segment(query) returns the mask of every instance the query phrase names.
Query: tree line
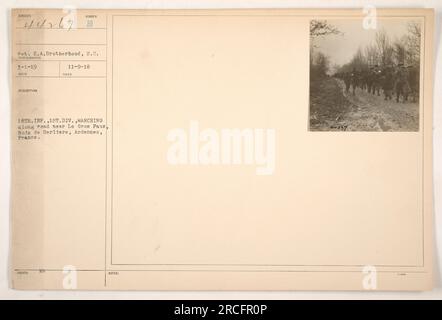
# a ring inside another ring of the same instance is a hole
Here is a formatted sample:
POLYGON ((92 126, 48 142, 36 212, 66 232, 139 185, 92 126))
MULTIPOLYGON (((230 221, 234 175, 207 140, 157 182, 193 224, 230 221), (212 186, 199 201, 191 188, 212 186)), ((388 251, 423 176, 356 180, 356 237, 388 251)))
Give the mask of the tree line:
POLYGON ((325 54, 316 48, 314 42, 315 38, 321 37, 333 34, 336 35, 343 34, 336 27, 324 20, 313 20, 310 25, 310 67, 311 77, 314 78, 336 73, 349 72, 352 70, 366 71, 375 66, 381 68, 394 67, 400 65, 404 65, 418 67, 420 59, 421 27, 421 23, 414 21, 407 22, 407 32, 402 37, 393 39, 388 34, 385 29, 381 29, 376 32, 374 41, 366 46, 360 46, 349 62, 341 66, 337 65, 332 65, 329 57, 325 54))

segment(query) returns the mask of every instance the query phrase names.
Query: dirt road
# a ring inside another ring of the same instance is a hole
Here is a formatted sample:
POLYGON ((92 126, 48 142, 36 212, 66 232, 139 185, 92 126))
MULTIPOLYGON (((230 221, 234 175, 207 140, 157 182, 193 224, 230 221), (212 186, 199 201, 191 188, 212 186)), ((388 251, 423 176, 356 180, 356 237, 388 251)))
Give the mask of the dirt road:
MULTIPOLYGON (((345 104, 342 98, 336 99, 332 103, 343 105, 335 110, 341 110, 326 118, 318 118, 315 114, 311 115, 311 129, 318 131, 418 131, 419 127, 419 106, 417 102, 407 102, 403 103, 401 98, 399 104, 395 99, 386 101, 383 95, 378 96, 367 93, 366 90, 357 89, 354 96, 351 91, 346 94, 343 82, 334 78, 329 78, 324 85, 331 89, 340 88, 341 94, 345 99, 345 104), (334 85, 331 81, 335 81, 334 85)), ((318 90, 317 95, 325 94, 326 90, 318 90)))

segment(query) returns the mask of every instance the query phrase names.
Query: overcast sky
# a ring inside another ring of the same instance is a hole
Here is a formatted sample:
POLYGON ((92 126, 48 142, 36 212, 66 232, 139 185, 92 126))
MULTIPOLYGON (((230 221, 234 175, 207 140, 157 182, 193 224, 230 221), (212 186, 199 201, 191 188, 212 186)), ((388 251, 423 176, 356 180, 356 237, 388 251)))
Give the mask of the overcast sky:
POLYGON ((376 29, 364 29, 360 19, 341 19, 339 20, 327 19, 328 22, 336 27, 345 34, 341 35, 329 35, 321 37, 317 37, 314 41, 316 47, 315 50, 321 51, 325 54, 330 57, 331 63, 341 65, 350 61, 360 45, 364 51, 365 46, 371 43, 374 43, 377 30, 384 28, 393 42, 396 38, 400 38, 407 33, 407 22, 411 21, 410 19, 398 18, 389 18, 387 19, 378 19, 376 29))

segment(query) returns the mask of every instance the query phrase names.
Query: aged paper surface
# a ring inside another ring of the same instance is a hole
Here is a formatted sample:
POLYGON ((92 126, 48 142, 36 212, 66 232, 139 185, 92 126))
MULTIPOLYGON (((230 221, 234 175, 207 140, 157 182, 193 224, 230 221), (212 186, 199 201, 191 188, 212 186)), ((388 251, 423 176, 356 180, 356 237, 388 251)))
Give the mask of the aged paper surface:
POLYGON ((428 290, 432 288, 432 91, 433 11, 428 9, 380 10, 369 21, 361 10, 75 10, 16 9, 12 11, 12 238, 11 275, 13 289, 276 290, 428 290))

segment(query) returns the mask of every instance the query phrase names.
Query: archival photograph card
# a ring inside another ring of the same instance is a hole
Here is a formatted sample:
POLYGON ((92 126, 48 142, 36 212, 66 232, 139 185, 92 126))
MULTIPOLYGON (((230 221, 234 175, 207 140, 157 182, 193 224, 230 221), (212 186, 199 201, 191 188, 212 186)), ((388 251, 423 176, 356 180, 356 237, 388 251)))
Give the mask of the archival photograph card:
POLYGON ((431 9, 334 10, 324 9, 108 10, 14 9, 11 13, 11 57, 12 105, 11 286, 16 289, 152 290, 430 290, 433 285, 432 149, 433 13, 431 9))

